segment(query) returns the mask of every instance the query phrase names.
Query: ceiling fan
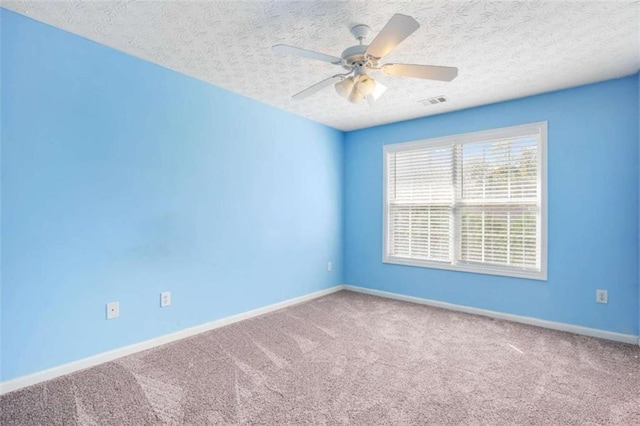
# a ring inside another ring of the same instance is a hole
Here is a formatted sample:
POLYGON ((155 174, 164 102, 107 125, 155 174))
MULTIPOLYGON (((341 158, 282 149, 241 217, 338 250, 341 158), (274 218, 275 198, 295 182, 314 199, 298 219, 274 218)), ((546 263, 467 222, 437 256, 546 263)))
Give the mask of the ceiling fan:
POLYGON ((339 95, 354 103, 359 103, 366 99, 371 104, 376 100, 386 91, 386 87, 369 75, 373 71, 380 71, 387 75, 419 78, 432 80, 449 81, 453 80, 458 74, 458 68, 441 66, 389 63, 381 65, 378 62, 421 26, 414 18, 401 14, 395 14, 369 45, 363 43, 371 33, 371 28, 366 25, 356 25, 350 31, 360 44, 349 47, 338 57, 297 47, 281 44, 271 46, 274 53, 289 54, 327 62, 344 67, 347 72, 330 77, 311 86, 294 95, 293 99, 303 99, 318 92, 328 86, 335 83, 335 88, 339 95))

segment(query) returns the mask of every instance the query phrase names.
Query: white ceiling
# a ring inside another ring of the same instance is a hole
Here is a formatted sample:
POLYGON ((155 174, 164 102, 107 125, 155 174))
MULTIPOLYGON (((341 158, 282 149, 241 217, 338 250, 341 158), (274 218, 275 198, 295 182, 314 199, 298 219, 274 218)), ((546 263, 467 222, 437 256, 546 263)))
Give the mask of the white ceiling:
POLYGON ((5 1, 1 4, 6 8, 130 54, 263 102, 342 130, 350 130, 471 107, 633 74, 640 68, 640 1, 406 1, 105 1, 5 1), (450 83, 384 76, 378 77, 389 89, 373 108, 365 104, 353 105, 339 97, 331 86, 302 101, 291 100, 291 95, 342 70, 338 66, 301 58, 276 55, 269 49, 274 44, 285 43, 339 56, 346 47, 356 44, 349 31, 354 24, 364 23, 373 28, 371 40, 395 12, 414 16, 422 26, 383 61, 455 66, 459 68, 459 77, 450 83), (439 95, 447 95, 449 103, 426 107, 416 101, 439 95))

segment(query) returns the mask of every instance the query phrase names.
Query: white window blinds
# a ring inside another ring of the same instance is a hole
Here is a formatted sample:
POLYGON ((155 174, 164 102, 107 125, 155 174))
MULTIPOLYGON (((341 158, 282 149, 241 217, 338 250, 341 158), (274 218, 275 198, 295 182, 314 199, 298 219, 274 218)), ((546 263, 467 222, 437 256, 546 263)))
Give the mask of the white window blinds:
POLYGON ((453 178, 453 154, 452 147, 437 147, 432 149, 425 149, 392 153, 387 157, 389 174, 390 216, 390 253, 395 256, 410 258, 438 260, 448 261, 451 255, 450 239, 451 221, 451 211, 454 201, 453 178))
POLYGON ((543 162, 546 145, 546 123, 537 124, 397 145, 385 146, 385 262, 546 279, 546 214, 543 179, 545 168, 543 162))
POLYGON ((493 142, 467 144, 459 147, 458 152, 460 199, 457 211, 460 245, 459 261, 510 267, 525 270, 539 270, 540 263, 538 245, 539 196, 538 179, 538 138, 535 136, 510 139, 493 142))

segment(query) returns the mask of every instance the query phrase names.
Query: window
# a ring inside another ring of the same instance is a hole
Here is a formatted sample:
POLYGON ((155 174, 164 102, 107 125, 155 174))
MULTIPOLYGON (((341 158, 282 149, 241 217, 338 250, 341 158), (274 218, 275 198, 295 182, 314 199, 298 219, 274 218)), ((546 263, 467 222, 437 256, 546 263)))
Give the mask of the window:
POLYGON ((466 271, 546 280, 546 151, 547 125, 543 122, 487 131, 384 146, 384 245, 383 262, 390 263, 466 271))

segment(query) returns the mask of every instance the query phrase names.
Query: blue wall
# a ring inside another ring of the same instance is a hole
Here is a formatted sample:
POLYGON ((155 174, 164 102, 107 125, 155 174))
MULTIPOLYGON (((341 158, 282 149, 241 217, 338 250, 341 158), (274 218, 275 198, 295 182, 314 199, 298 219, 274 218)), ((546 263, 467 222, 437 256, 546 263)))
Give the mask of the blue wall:
POLYGON ((638 223, 640 219, 639 132, 640 75, 525 99, 394 124, 344 134, 1 9, 2 34, 1 123, 2 193, 0 334, 1 381, 345 282, 357 285, 467 305, 632 334, 638 334, 640 318, 638 223), (545 120, 549 122, 549 278, 547 282, 382 264, 382 145, 545 120), (106 301, 121 302, 121 318, 111 321, 104 320, 106 301), (595 304, 595 288, 609 289, 610 305, 595 304), (173 306, 159 309, 159 292, 172 291, 173 306), (334 273, 325 271, 328 260, 334 262, 334 273))
POLYGON ((184 328, 333 286, 342 282, 342 133, 321 125, 146 62, 13 13, 0 9, 2 28, 2 341, 2 381, 184 328), (105 321, 105 302, 120 301, 121 318, 105 321), (159 308, 159 292, 172 291, 172 307, 159 308), (334 273, 326 272, 328 260, 334 261, 334 273))
POLYGON ((638 212, 638 78, 634 76, 626 78, 508 102, 351 132, 345 136, 345 283, 470 306, 624 333, 638 334, 638 212), (548 120, 548 230, 549 245, 548 282, 387 264, 382 264, 382 146, 387 144, 508 126, 548 120), (609 305, 596 304, 594 295, 597 288, 609 289, 609 305))

